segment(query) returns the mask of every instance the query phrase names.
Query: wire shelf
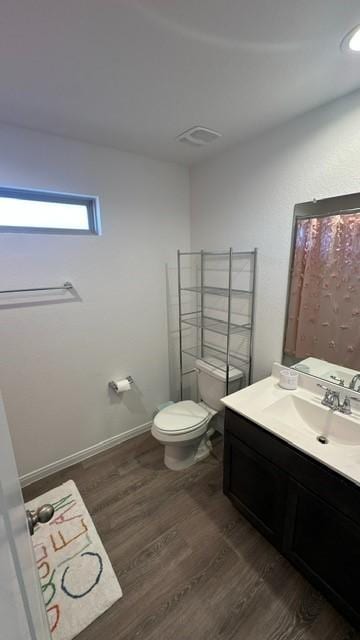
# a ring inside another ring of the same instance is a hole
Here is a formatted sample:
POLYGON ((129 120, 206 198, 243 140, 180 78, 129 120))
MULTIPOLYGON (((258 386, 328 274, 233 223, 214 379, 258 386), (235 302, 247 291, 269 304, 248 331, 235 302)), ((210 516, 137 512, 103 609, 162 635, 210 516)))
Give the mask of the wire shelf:
MULTIPOLYGON (((185 287, 181 288, 181 291, 193 292, 195 293, 215 295, 225 297, 229 297, 229 288, 218 287, 208 286, 200 287, 202 286, 193 286, 189 287, 185 287)), ((254 291, 250 290, 236 289, 231 289, 231 295, 235 296, 252 295, 254 291)))
POLYGON ((251 331, 251 324, 247 323, 240 325, 233 323, 229 323, 213 317, 197 315, 193 317, 185 316, 182 317, 182 322, 185 324, 206 330, 208 330, 218 334, 226 336, 229 330, 232 335, 251 331))
MULTIPOLYGON (((226 371, 227 359, 227 352, 211 345, 206 344, 202 346, 198 345, 182 349, 182 353, 187 355, 207 362, 219 370, 226 371), (214 364, 214 358, 222 364, 217 365, 216 362, 214 364)), ((241 365, 246 366, 250 364, 250 357, 242 354, 234 353, 229 353, 229 366, 233 366, 237 368, 241 365)))

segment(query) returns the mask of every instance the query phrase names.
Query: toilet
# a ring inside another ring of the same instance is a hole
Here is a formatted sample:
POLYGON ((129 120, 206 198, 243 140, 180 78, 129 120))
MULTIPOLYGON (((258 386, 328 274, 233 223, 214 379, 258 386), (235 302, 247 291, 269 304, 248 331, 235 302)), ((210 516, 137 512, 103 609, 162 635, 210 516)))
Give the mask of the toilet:
MULTIPOLYGON (((196 403, 191 400, 182 401, 169 405, 157 413, 154 419, 151 431, 153 436, 164 446, 164 462, 166 467, 173 470, 183 470, 208 456, 211 450, 210 436, 214 433, 214 428, 209 425, 211 418, 222 409, 221 398, 226 395, 226 365, 221 361, 215 358, 208 358, 205 360, 196 360, 197 379, 199 392, 202 402, 196 403)), ((243 371, 231 366, 229 370, 229 394, 235 392, 242 386, 243 371)))

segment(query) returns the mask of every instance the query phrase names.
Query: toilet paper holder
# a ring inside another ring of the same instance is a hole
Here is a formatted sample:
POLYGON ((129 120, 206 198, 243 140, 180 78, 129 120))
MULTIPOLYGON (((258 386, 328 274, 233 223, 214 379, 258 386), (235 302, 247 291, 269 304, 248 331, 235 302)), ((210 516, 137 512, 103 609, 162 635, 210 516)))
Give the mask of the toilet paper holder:
MULTIPOLYGON (((113 380, 112 379, 109 383, 109 387, 114 391, 117 393, 119 393, 119 388, 118 383, 113 380)), ((134 384, 134 380, 131 375, 127 376, 123 379, 123 380, 128 382, 130 386, 131 385, 134 384)))

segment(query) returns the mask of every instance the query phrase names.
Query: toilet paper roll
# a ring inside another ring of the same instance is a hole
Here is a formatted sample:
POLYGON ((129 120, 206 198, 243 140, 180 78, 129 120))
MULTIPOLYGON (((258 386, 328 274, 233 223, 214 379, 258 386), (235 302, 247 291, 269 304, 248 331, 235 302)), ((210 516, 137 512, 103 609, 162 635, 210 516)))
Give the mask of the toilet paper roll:
POLYGON ((131 386, 133 382, 132 378, 129 375, 129 377, 119 380, 115 381, 111 381, 109 384, 112 389, 118 394, 122 393, 131 389, 131 386))

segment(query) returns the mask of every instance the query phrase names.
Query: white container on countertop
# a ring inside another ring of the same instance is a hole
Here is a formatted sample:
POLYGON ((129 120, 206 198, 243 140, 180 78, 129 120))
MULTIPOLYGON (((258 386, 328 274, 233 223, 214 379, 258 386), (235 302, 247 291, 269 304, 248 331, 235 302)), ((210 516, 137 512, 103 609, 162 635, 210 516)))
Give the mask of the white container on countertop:
POLYGON ((280 371, 279 386, 285 389, 292 390, 297 389, 299 376, 298 372, 292 369, 283 369, 280 371))

